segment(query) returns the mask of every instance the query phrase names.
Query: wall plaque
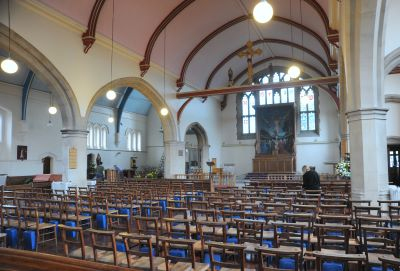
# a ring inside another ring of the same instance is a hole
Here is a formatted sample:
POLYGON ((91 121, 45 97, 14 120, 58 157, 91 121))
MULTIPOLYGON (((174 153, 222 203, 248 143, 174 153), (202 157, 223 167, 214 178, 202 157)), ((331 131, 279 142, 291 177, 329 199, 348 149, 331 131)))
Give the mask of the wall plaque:
POLYGON ((69 169, 76 169, 77 167, 77 149, 73 147, 69 149, 69 169))

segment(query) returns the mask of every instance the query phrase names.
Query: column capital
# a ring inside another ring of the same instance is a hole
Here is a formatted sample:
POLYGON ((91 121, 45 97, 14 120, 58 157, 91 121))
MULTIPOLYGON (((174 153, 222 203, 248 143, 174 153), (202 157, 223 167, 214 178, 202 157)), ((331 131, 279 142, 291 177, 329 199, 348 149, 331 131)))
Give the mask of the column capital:
POLYGON ((350 122, 365 120, 386 120, 386 117, 388 110, 387 108, 381 108, 375 107, 373 108, 365 108, 346 112, 346 115, 350 124, 350 122))
POLYGON ((60 131, 62 135, 63 138, 68 137, 84 137, 86 138, 89 132, 86 130, 82 130, 68 129, 64 129, 60 131))

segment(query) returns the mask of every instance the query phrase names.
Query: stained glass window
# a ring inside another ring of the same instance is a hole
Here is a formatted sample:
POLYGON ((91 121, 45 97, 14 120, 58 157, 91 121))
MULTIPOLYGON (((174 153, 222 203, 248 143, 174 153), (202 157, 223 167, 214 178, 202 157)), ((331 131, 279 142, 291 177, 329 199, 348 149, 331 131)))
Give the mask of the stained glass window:
POLYGON ((301 126, 300 124, 301 131, 315 131, 316 129, 316 122, 315 103, 315 99, 314 90, 309 86, 304 86, 301 88, 300 95, 300 108, 301 118, 300 116, 301 126))
MULTIPOLYGON (((297 105, 298 114, 297 124, 300 128, 300 132, 305 132, 310 131, 315 133, 318 129, 317 125, 318 115, 316 109, 317 108, 318 96, 315 89, 311 86, 305 86, 303 87, 297 87, 269 89, 263 89, 258 92, 248 92, 238 95, 238 108, 239 112, 238 117, 238 138, 245 139, 255 138, 256 129, 256 122, 254 106, 265 106, 279 104, 296 103, 297 105)), ((269 74, 263 74, 254 80, 260 84, 277 83, 291 80, 290 76, 283 71, 275 71, 269 74)), ((303 80, 303 78, 299 78, 299 80, 303 80)))

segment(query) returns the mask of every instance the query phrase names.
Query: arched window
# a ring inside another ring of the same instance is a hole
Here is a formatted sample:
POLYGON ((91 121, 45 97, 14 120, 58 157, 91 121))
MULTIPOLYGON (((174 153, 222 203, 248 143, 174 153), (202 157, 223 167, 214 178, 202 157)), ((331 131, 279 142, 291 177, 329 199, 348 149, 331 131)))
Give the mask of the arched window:
POLYGON ((141 151, 142 150, 141 147, 142 149, 141 143, 142 145, 141 138, 141 133, 139 132, 137 132, 137 151, 141 151))
POLYGON ((108 128, 106 126, 102 126, 101 129, 101 149, 106 149, 107 147, 107 142, 108 128))
POLYGON ((316 129, 316 120, 315 115, 316 117, 315 106, 315 99, 314 90, 309 86, 303 86, 300 92, 300 130, 303 131, 315 131, 316 129))
MULTIPOLYGON (((254 139, 256 131, 256 123, 254 106, 266 106, 280 104, 295 103, 298 111, 298 117, 296 121, 299 128, 299 135, 306 134, 307 132, 318 133, 318 92, 316 88, 311 86, 305 86, 303 87, 295 88, 293 87, 289 88, 267 89, 256 92, 250 92, 242 93, 237 95, 237 135, 238 139, 254 139)), ((275 68, 275 71, 271 73, 262 73, 262 72, 255 76, 255 82, 262 84, 266 84, 271 82, 278 83, 276 82, 290 81, 290 76, 283 71, 286 69, 280 68, 275 68)))
POLYGON ((127 150, 132 151, 132 130, 128 129, 127 129, 126 133, 127 139, 127 150))
POLYGON ((93 126, 93 148, 96 149, 100 149, 101 145, 101 130, 100 125, 96 124, 94 125, 93 126))
POLYGON ((242 123, 242 133, 245 135, 251 134, 255 134, 255 111, 254 107, 256 103, 255 95, 251 92, 248 92, 244 94, 243 93, 241 101, 242 117, 241 115, 242 123))
POLYGON ((136 141, 137 143, 136 138, 136 134, 137 133, 133 132, 132 137, 132 149, 133 151, 137 151, 137 147, 136 143, 137 145, 136 141))
POLYGON ((94 137, 93 133, 94 133, 93 129, 93 125, 90 123, 89 123, 87 128, 88 132, 87 139, 87 148, 93 148, 93 135, 94 137))

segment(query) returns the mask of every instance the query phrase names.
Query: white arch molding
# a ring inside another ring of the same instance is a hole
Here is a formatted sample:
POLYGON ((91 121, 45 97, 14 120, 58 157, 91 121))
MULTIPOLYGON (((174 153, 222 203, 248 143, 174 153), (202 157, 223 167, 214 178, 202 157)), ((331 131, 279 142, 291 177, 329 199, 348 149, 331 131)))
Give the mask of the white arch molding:
MULTIPOLYGON (((51 87, 54 98, 59 107, 59 111, 62 118, 62 130, 86 130, 85 123, 80 115, 80 112, 77 100, 71 87, 62 74, 57 69, 47 58, 47 57, 21 36, 11 30, 11 51, 13 58, 17 61, 25 64, 43 81, 51 87)), ((1 23, 0 24, 0 47, 8 52, 8 44, 9 40, 8 33, 8 27, 1 23)))
POLYGON ((154 87, 149 83, 142 78, 134 77, 125 77, 116 79, 100 88, 92 98, 90 102, 86 111, 85 121, 87 122, 94 105, 98 98, 105 95, 108 90, 112 87, 114 88, 125 87, 130 87, 140 92, 149 99, 156 111, 161 121, 164 133, 164 142, 177 140, 177 126, 172 114, 171 108, 168 108, 169 112, 168 116, 161 116, 160 111, 164 104, 164 99, 154 87))

